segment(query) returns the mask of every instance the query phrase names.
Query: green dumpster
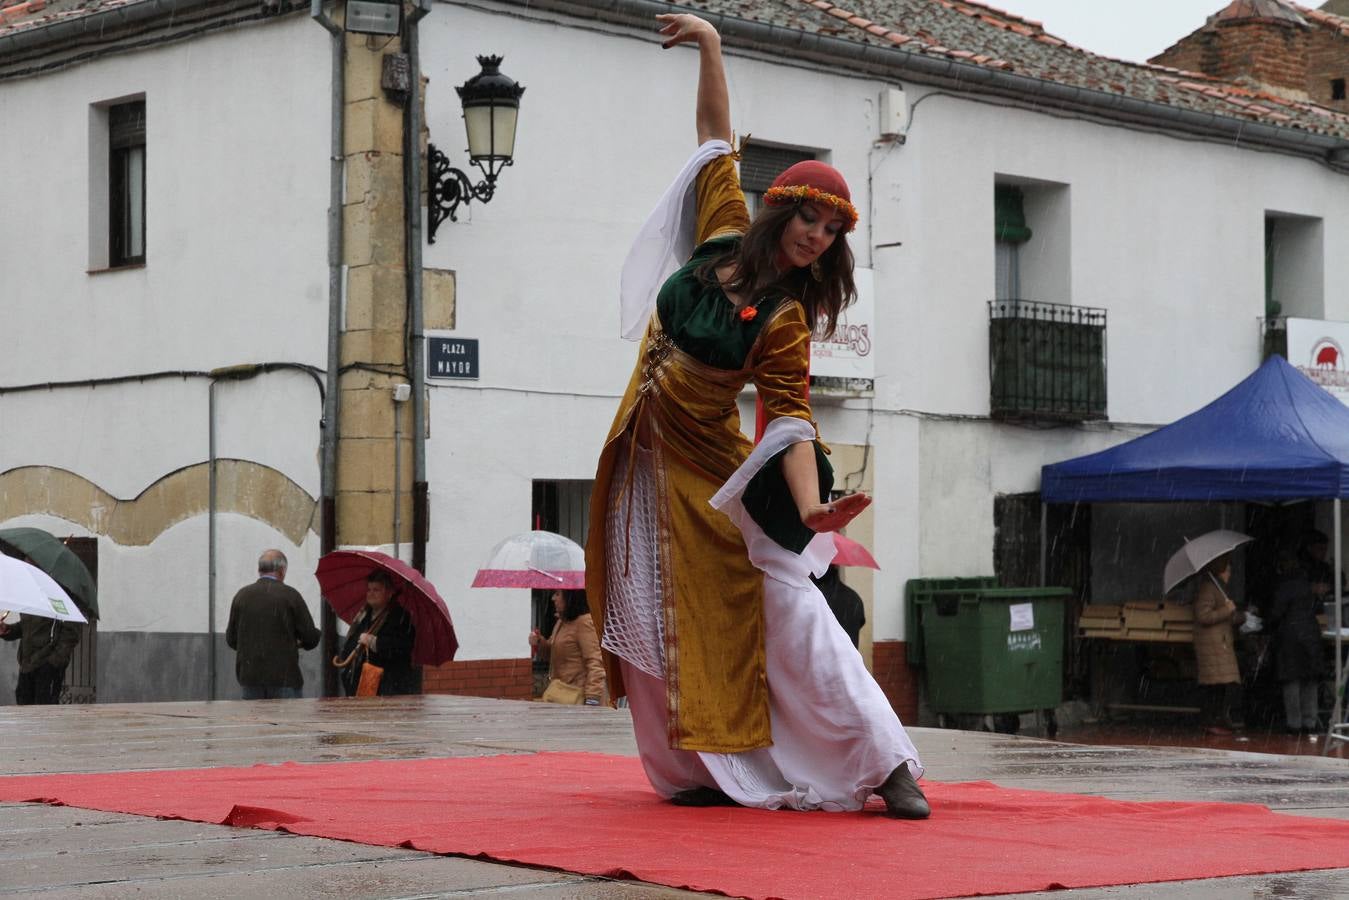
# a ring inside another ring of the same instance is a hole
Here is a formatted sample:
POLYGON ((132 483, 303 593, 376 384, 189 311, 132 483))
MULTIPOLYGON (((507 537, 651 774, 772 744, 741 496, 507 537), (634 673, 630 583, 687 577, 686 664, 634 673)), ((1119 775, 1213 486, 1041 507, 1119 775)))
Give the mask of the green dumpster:
POLYGON ((905 587, 905 628, 907 661, 910 665, 923 666, 923 635, 919 611, 920 601, 929 600, 935 593, 997 587, 997 576, 975 576, 966 577, 909 579, 905 587))
POLYGON ((922 591, 913 598, 922 643, 928 706, 938 714, 993 714, 1051 710, 1063 700, 1064 607, 1072 591, 1066 588, 1005 588, 973 586, 922 591))

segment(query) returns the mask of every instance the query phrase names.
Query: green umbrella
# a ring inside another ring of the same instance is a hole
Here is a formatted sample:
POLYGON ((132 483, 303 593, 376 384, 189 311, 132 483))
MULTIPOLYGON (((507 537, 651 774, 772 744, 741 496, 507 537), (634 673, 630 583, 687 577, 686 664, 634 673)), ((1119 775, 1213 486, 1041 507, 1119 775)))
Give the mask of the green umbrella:
POLYGON ((49 533, 37 528, 0 529, 0 550, 13 551, 27 557, 37 567, 43 570, 67 592, 90 620, 98 619, 97 592, 94 578, 78 556, 61 541, 49 533))

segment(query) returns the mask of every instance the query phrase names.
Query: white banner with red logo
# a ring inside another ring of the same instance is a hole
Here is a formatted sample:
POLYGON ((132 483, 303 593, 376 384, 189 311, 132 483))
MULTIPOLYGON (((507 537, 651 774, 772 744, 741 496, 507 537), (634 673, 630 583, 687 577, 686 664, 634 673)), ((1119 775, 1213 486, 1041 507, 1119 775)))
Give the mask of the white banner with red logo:
POLYGON ((1344 354, 1349 347, 1349 322, 1288 318, 1286 324, 1287 358, 1290 364, 1349 406, 1349 362, 1344 354))
POLYGON ((811 343, 810 375, 852 379, 874 379, 873 335, 875 302, 873 270, 859 267, 853 271, 858 294, 857 302, 841 314, 835 333, 828 341, 816 339, 811 343))

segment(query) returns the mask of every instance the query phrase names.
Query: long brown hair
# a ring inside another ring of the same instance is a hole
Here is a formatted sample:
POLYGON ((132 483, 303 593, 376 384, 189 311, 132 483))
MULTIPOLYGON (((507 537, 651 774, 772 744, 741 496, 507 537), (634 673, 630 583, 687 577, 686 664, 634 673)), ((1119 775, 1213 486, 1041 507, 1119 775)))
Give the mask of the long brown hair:
POLYGON ((707 261, 696 270, 697 277, 705 284, 722 286, 726 291, 746 295, 750 304, 777 293, 800 300, 805 310, 807 322, 814 332, 823 323, 822 337, 833 336, 841 312, 855 301, 857 293, 853 276, 854 258, 844 233, 840 232, 818 260, 821 276, 817 282, 808 268, 793 268, 778 274, 775 264, 783 231, 792 218, 799 214, 801 203, 780 206, 765 206, 752 223, 737 247, 707 261), (715 270, 726 265, 734 265, 731 276, 723 286, 720 282, 715 270))

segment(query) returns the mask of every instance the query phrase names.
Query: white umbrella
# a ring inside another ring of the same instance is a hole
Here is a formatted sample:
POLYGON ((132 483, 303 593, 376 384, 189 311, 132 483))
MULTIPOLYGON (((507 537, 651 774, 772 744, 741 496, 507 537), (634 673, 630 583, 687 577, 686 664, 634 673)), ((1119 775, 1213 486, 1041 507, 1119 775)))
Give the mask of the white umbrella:
POLYGON ((83 622, 87 621, 70 596, 46 573, 34 566, 15 558, 0 554, 0 609, 64 621, 83 622))
POLYGON ((1254 540, 1250 536, 1237 532, 1225 530, 1216 530, 1190 540, 1167 561, 1164 572, 1164 593, 1168 592, 1183 580, 1199 572, 1208 563, 1241 545, 1254 540))
POLYGON ((545 531, 530 531, 508 537, 496 546, 472 583, 472 587, 500 587, 544 589, 584 589, 585 564, 583 548, 572 540, 557 534, 545 531))

